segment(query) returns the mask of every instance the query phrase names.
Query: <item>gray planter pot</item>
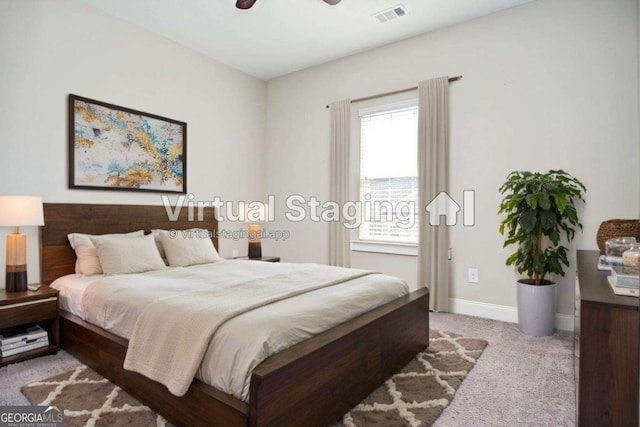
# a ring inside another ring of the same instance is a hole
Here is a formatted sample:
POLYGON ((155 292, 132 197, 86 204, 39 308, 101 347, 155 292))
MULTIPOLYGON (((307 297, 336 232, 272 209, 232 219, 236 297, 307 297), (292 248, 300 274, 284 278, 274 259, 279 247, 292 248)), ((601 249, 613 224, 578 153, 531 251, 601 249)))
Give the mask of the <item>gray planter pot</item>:
POLYGON ((517 286, 517 297, 518 319, 519 328, 524 334, 532 336, 545 336, 552 335, 554 331, 556 307, 556 283, 541 286, 531 285, 518 281, 517 286))

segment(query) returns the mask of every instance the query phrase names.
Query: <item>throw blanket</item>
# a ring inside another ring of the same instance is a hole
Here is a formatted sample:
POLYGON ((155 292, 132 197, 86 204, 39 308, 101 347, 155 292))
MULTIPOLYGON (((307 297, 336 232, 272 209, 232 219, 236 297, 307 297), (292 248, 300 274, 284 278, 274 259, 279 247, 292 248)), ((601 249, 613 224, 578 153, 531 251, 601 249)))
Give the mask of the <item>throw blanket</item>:
POLYGON ((124 365, 125 369, 138 372, 165 385, 172 394, 181 396, 186 393, 198 369, 212 337, 220 326, 232 318, 253 309, 298 295, 372 274, 368 271, 306 264, 293 268, 289 272, 248 280, 211 280, 208 287, 185 292, 155 301, 147 306, 137 320, 130 341, 124 365))

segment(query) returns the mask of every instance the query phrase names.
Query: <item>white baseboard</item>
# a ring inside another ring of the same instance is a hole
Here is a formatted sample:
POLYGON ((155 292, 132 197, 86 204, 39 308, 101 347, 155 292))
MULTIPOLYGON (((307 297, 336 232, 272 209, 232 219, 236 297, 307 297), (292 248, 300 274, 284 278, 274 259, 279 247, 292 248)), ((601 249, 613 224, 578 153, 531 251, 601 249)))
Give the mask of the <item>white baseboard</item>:
POLYGON ((517 323, 517 310, 515 307, 492 304, 452 298, 449 298, 449 311, 453 313, 463 314, 486 318, 508 322, 517 323))
POLYGON ((575 325, 575 316, 571 315, 561 314, 556 313, 556 328, 560 330, 574 331, 575 325))
MULTIPOLYGON (((460 299, 449 298, 449 311, 453 313, 469 315, 508 322, 517 323, 518 320, 516 307, 492 304, 460 299)), ((556 318, 555 325, 557 329, 572 331, 574 330, 574 316, 563 314, 556 314, 556 318)))

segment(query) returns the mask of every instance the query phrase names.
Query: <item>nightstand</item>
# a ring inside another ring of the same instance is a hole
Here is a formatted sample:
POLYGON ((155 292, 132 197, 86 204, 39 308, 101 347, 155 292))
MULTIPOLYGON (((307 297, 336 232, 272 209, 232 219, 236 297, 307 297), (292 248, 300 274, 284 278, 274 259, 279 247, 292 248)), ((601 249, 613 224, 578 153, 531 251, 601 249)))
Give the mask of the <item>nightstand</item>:
POLYGON ((266 256, 262 256, 262 257, 257 258, 239 257, 234 259, 243 260, 259 261, 268 262, 280 262, 280 257, 266 256))
POLYGON ((58 304, 58 290, 42 285, 38 291, 12 292, 7 292, 3 289, 0 290, 0 330, 18 326, 29 326, 37 323, 48 332, 49 346, 6 357, 0 357, 0 367, 47 354, 57 353, 60 348, 60 342, 58 304))

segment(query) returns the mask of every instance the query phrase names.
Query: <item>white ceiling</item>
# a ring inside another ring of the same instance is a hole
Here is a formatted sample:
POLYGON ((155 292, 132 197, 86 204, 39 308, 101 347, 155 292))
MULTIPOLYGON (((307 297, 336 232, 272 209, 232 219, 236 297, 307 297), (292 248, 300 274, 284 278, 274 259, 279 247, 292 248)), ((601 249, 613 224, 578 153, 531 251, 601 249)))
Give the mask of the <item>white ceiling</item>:
POLYGON ((230 66, 262 79, 268 79, 333 60, 522 4, 533 0, 344 0, 336 6, 329 6, 321 0, 258 0, 251 10, 235 9, 235 0, 83 0, 93 6, 195 50, 230 66), (372 14, 403 3, 408 12, 406 16, 381 24, 372 14))

